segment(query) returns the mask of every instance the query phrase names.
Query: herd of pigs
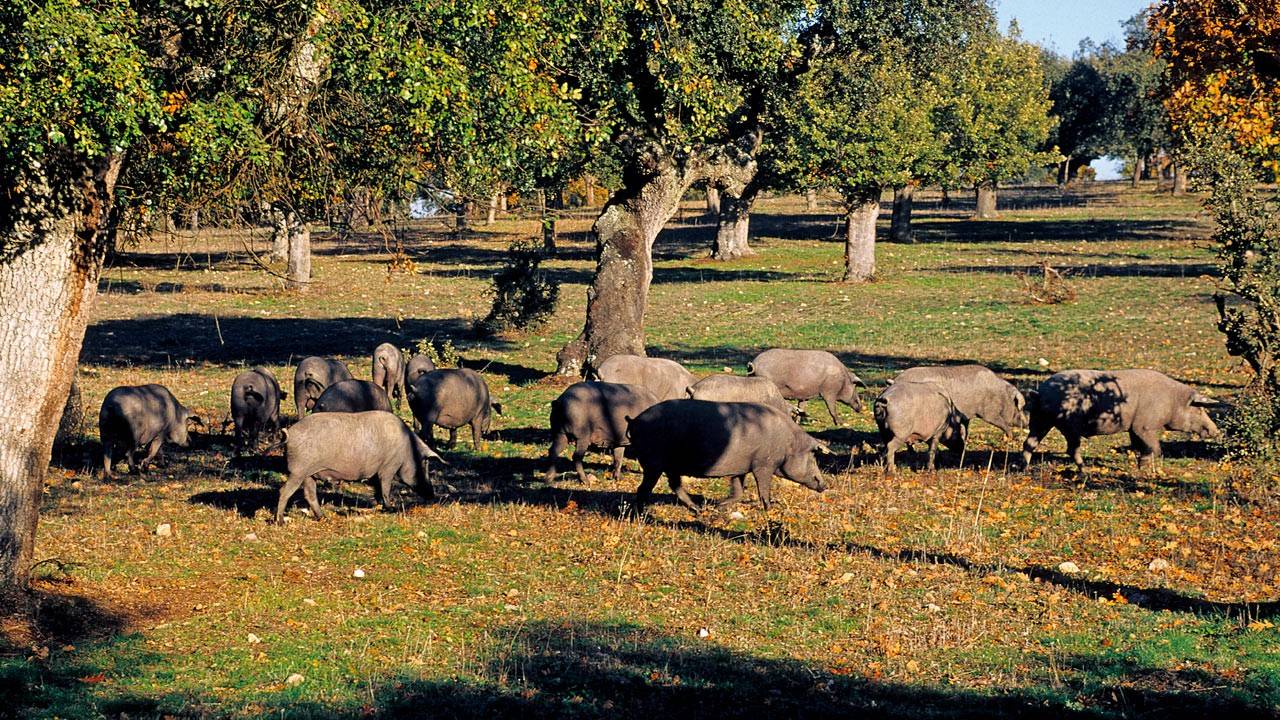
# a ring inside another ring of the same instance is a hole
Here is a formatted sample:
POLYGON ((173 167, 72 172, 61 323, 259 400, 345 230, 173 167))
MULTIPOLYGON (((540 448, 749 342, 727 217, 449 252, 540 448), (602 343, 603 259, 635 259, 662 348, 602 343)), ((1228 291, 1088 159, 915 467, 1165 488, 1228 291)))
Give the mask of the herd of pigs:
MULTIPOLYGON (((551 404, 548 481, 555 480, 557 460, 572 441, 576 475, 585 483, 584 457, 590 448, 612 452, 614 477, 620 476, 625 456, 639 462, 644 475, 636 494, 636 508, 644 509, 658 480, 665 475, 678 501, 695 512, 699 509, 682 486, 683 477, 729 478, 731 491, 721 507, 740 501, 746 475, 753 475, 761 505, 768 509, 775 475, 820 492, 826 488, 815 455, 831 449, 802 430, 802 402, 819 397, 838 426, 838 402, 862 412, 858 388, 867 385, 831 353, 818 350, 769 349, 747 364, 748 376, 718 374, 699 380, 676 361, 621 354, 602 361, 587 380, 570 386, 551 404)), ((406 360, 396 346, 385 342, 372 353, 372 381, 355 380, 341 361, 311 356, 298 363, 293 388, 297 420, 285 428, 279 407, 287 396, 269 370, 257 368, 237 374, 231 386, 230 407, 237 448, 257 451, 263 433, 282 433, 288 472, 274 516, 280 522, 290 499, 300 487, 314 517, 322 517, 315 480, 370 481, 380 504, 390 505, 392 480, 416 489, 425 499, 435 498, 427 461, 441 459, 432 447, 436 425, 448 430, 451 448, 458 428, 469 424, 476 449, 488 431, 492 412, 502 412, 479 373, 468 369, 437 369, 425 355, 406 360), (407 401, 418 430, 412 430, 391 410, 393 402, 407 401)), ((913 367, 899 374, 874 401, 873 412, 882 443, 884 469, 894 473, 896 451, 918 442, 928 442, 928 468, 933 471, 938 444, 963 449, 971 418, 995 425, 1009 438, 1016 427, 1029 430, 1022 452, 1025 465, 1050 428, 1061 431, 1075 465, 1082 466, 1081 438, 1128 431, 1142 467, 1160 459, 1160 434, 1167 430, 1213 437, 1219 432, 1206 410, 1217 402, 1154 370, 1069 370, 1054 374, 1026 394, 982 365, 913 367)), ((165 442, 187 446, 189 423, 202 423, 162 385, 117 386, 104 399, 99 416, 104 472, 111 477, 119 451, 133 471, 155 458, 165 442)))

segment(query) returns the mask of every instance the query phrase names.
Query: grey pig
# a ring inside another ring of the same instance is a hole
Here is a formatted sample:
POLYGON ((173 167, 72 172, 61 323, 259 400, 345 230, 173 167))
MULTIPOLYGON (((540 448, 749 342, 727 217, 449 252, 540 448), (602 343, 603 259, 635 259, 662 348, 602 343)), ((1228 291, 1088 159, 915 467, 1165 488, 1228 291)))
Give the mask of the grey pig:
POLYGON ((1203 438, 1215 437, 1220 433, 1205 408, 1220 404, 1187 385, 1156 371, 1143 369, 1105 371, 1076 369, 1059 372, 1042 382, 1032 398, 1029 431, 1023 450, 1023 462, 1029 466, 1033 452, 1050 429, 1057 428, 1066 439, 1068 454, 1079 468, 1083 467, 1081 438, 1128 431, 1134 448, 1139 451, 1139 468, 1157 461, 1161 458, 1160 437, 1163 430, 1193 433, 1203 438))
POLYGON ((588 449, 593 447, 613 451, 612 473, 616 479, 621 473, 625 447, 628 443, 626 417, 635 417, 659 401, 653 393, 640 386, 592 381, 572 384, 552 402, 550 416, 552 442, 549 451, 549 468, 545 477, 549 483, 557 477, 556 462, 571 440, 575 443, 573 459, 579 480, 585 483, 587 476, 582 461, 588 449))
POLYGON ((389 505, 392 479, 414 488, 426 500, 434 499, 435 493, 429 478, 428 459, 441 459, 397 417, 385 410, 355 413, 316 413, 305 418, 284 430, 288 476, 280 491, 275 516, 276 523, 282 522, 287 503, 300 487, 315 519, 324 517, 316 491, 316 479, 346 481, 371 480, 378 502, 385 507, 389 505))
POLYGON ((693 375, 679 363, 666 359, 623 354, 612 356, 603 361, 595 371, 596 379, 607 382, 642 386, 651 391, 660 401, 687 397, 687 388, 696 381, 693 375))
POLYGON ((962 447, 967 434, 967 418, 960 412, 938 384, 922 382, 906 382, 898 380, 891 385, 873 402, 873 412, 884 447, 883 459, 887 472, 891 474, 896 472, 895 454, 901 448, 917 441, 927 441, 929 445, 927 469, 931 471, 936 470, 935 459, 938 445, 940 441, 951 447, 962 447))
POLYGON ((235 427, 236 446, 241 449, 256 449, 262 432, 274 432, 281 428, 279 411, 281 401, 287 397, 287 393, 282 391, 274 375, 266 368, 259 367, 239 373, 233 380, 230 399, 231 416, 235 427))
POLYGON ((979 418, 1002 430, 1009 439, 1012 429, 1027 427, 1026 399, 1018 389, 982 365, 969 364, 957 366, 920 366, 907 369, 894 378, 890 383, 909 382, 928 382, 937 384, 965 420, 966 430, 970 418, 979 418))
POLYGON ((414 383, 409 393, 410 407, 416 420, 421 424, 423 437, 429 443, 433 441, 433 429, 436 424, 449 430, 449 447, 456 445, 456 430, 463 425, 470 425, 474 447, 479 449, 481 440, 489 430, 492 410, 501 413, 501 404, 491 402, 488 386, 477 372, 467 369, 440 369, 421 375, 414 383))
POLYGON ((348 379, 333 384, 326 388, 314 404, 314 413, 329 412, 352 413, 378 410, 390 412, 392 409, 390 399, 381 387, 369 381, 348 379))
POLYGON ((821 397, 835 424, 840 424, 835 402, 845 403, 855 412, 862 412, 862 405, 856 386, 867 386, 858 376, 848 369, 832 353, 817 350, 771 349, 758 354, 747 366, 749 375, 772 380, 787 400, 806 401, 815 397, 821 397))
POLYGON ((805 433, 786 412, 758 403, 717 402, 683 399, 658 403, 629 422, 630 443, 625 452, 626 457, 638 460, 643 469, 643 479, 636 493, 636 508, 643 510, 658 480, 664 473, 679 502, 693 511, 699 510, 682 486, 682 477, 730 477, 731 493, 719 506, 728 507, 740 501, 746 473, 754 476, 760 500, 766 511, 771 505, 772 477, 779 475, 819 492, 825 491, 826 487, 814 456, 815 452, 830 453, 828 447, 805 433))
POLYGON ((754 402, 772 406, 790 415, 796 410, 782 395, 778 388, 771 380, 761 377, 744 377, 725 374, 715 374, 707 377, 691 385, 687 391, 688 397, 692 399, 726 402, 754 402))
POLYGON ((383 389, 389 398, 393 399, 398 409, 404 395, 406 374, 406 368, 403 356, 398 348, 391 343, 383 343, 375 348, 372 360, 372 382, 383 389))
POLYGON ((306 358, 299 363, 295 372, 294 391, 297 418, 301 419, 307 411, 312 410, 315 402, 329 385, 352 378, 347 366, 340 361, 314 356, 306 358))
POLYGON ((114 478, 114 451, 122 448, 131 472, 137 471, 160 454, 163 443, 169 442, 185 448, 189 445, 188 421, 203 427, 203 421, 181 404, 167 388, 156 383, 138 386, 122 386, 112 389, 104 398, 99 414, 99 429, 103 452, 103 467, 105 476, 114 478), (135 455, 145 446, 147 455, 139 462, 135 455))
POLYGON ((405 369, 405 377, 406 389, 410 388, 415 380, 423 374, 430 372, 436 369, 434 362, 428 357, 424 355, 414 355, 409 361, 405 369))

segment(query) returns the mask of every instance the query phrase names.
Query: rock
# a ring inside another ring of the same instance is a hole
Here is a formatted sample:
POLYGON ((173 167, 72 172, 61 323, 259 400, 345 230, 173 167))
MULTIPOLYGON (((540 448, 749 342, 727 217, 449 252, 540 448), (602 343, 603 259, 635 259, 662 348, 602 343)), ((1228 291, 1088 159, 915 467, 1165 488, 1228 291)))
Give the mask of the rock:
POLYGON ((1161 558, 1156 558, 1151 561, 1148 568, 1151 572, 1162 572, 1170 569, 1171 565, 1168 561, 1161 558))
POLYGON ((1046 358, 1042 357, 1037 360, 1037 364, 1042 368, 1046 368, 1051 364, 1046 358))
POLYGON ((304 676, 298 673, 292 673, 285 681, 286 686, 297 686, 303 683, 305 679, 304 676))
POLYGON ((1058 571, 1065 574, 1075 574, 1081 572, 1079 567, 1074 563, 1070 561, 1061 562, 1057 567, 1058 571))
POLYGON ((709 629, 705 627, 701 627, 697 632, 697 637, 704 639, 709 637, 710 633, 709 629))
POLYGON ((261 639, 254 633, 250 632, 247 636, 247 641, 251 644, 257 644, 261 643, 261 639))
POLYGON ((365 572, 360 568, 356 568, 353 573, 353 578, 365 578, 365 572))
POLYGON ((739 511, 736 510, 729 514, 729 518, 732 520, 741 520, 745 519, 745 515, 739 511))
POLYGON ((304 598, 302 602, 306 605, 311 606, 316 606, 317 604, 315 600, 311 598, 304 598))
POLYGON ((928 603, 925 607, 926 610, 933 613, 941 612, 943 608, 933 603, 928 603))
POLYGON ((166 523, 162 523, 157 525, 155 529, 155 535, 159 537, 170 537, 172 534, 172 529, 170 524, 166 523))
POLYGON ((254 533, 251 532, 244 535, 242 539, 247 542, 254 542, 258 540, 258 536, 254 533))

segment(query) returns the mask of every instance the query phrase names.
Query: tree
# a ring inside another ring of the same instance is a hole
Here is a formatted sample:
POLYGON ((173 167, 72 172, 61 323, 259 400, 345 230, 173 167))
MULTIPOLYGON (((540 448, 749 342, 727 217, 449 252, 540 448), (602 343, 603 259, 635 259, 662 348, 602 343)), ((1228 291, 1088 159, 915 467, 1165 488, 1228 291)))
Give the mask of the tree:
POLYGON ((1059 163, 1058 184, 1065 185, 1074 175, 1075 169, 1085 166, 1105 152, 1108 100, 1106 83, 1095 64, 1091 55, 1096 48, 1085 42, 1075 60, 1069 60, 1046 52, 1042 57, 1051 101, 1051 115, 1058 119, 1044 146, 1050 150, 1056 149, 1063 157, 1059 163))
POLYGON ((1126 50, 1119 52, 1105 46, 1103 77, 1107 86, 1107 134, 1108 154, 1132 159, 1132 181, 1135 188, 1146 171, 1146 161, 1160 149, 1170 149, 1169 118, 1163 106, 1161 92, 1167 72, 1164 61, 1152 55, 1150 34, 1147 30, 1147 13, 1141 13, 1126 22, 1126 50))
POLYGON ((946 154, 951 176, 959 183, 977 187, 977 218, 994 217, 996 210, 996 188, 1000 182, 1023 175, 1031 166, 1057 162, 1060 155, 1040 150, 1054 124, 1049 112, 1051 104, 1046 88, 1039 50, 1019 39, 1015 26, 1008 37, 993 34, 972 43, 958 60, 956 69, 942 78, 942 102, 934 122, 950 139, 946 154))

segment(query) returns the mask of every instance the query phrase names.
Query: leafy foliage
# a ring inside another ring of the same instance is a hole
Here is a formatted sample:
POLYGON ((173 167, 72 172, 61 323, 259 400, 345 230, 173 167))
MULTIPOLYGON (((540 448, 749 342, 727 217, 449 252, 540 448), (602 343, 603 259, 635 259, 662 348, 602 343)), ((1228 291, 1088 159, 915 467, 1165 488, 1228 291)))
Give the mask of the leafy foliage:
POLYGON ((555 311, 559 296, 559 283, 539 267, 545 256, 539 246, 526 239, 520 239, 513 242, 509 247, 502 267, 493 279, 491 292, 493 299, 491 310, 479 324, 479 328, 485 333, 492 334, 508 330, 524 330, 536 327, 545 322, 555 311))

